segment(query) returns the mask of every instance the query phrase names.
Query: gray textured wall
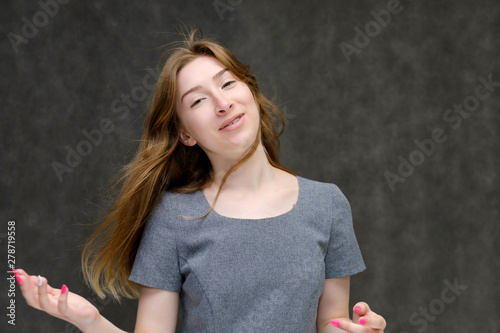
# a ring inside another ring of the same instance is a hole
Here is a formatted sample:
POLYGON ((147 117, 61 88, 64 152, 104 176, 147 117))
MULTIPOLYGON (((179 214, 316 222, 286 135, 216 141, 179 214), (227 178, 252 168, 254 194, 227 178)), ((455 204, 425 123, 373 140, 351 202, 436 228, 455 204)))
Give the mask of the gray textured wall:
POLYGON ((55 0, 29 1, 3 1, 0 14, 1 90, 1 249, 0 332, 75 332, 69 325, 28 307, 18 292, 15 297, 16 326, 8 325, 7 241, 8 221, 15 221, 15 265, 45 276, 56 286, 66 283, 71 290, 95 301, 105 316, 125 330, 133 330, 136 301, 101 304, 83 284, 80 271, 80 248, 93 228, 87 224, 101 217, 106 206, 102 197, 119 167, 130 159, 137 146, 147 105, 146 99, 160 52, 157 48, 176 39, 175 33, 180 22, 200 27, 232 50, 244 62, 250 64, 262 86, 269 94, 276 85, 278 102, 284 110, 289 123, 283 141, 283 163, 306 177, 338 184, 351 202, 357 235, 368 269, 352 279, 351 301, 365 300, 388 320, 388 332, 495 332, 499 325, 498 277, 500 273, 497 240, 499 235, 498 136, 500 101, 500 5, 497 0, 461 1, 356 1, 260 1, 238 0, 196 1, 59 1, 58 9, 42 6, 55 0), (79 150, 88 156, 66 160, 68 150, 79 150), (87 145, 85 133, 94 133, 95 141, 99 130, 103 138, 87 145), (389 8, 392 18, 382 15, 377 26, 374 14, 389 8), (453 292, 447 283, 467 286, 453 292), (475 89, 490 79, 497 83, 475 89), (59 177, 52 166, 59 162, 59 177), (421 149, 415 140, 425 143, 421 149))

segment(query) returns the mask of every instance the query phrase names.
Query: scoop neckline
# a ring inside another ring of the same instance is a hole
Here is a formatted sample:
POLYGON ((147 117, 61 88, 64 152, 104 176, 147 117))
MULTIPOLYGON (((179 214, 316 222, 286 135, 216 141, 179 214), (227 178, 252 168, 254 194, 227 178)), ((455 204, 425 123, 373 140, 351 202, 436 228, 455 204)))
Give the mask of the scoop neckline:
MULTIPOLYGON (((276 219, 284 217, 292 213, 297 207, 301 201, 302 195, 302 181, 300 176, 295 176, 297 180, 298 184, 298 195, 297 200, 294 206, 289 210, 279 215, 274 216, 270 217, 251 219, 253 218, 243 218, 231 217, 223 215, 219 213, 214 209, 212 209, 207 217, 212 213, 218 217, 229 220, 242 221, 263 221, 276 219)), ((206 210, 210 209, 210 204, 201 189, 198 193, 202 196, 204 203, 207 208, 206 210)))

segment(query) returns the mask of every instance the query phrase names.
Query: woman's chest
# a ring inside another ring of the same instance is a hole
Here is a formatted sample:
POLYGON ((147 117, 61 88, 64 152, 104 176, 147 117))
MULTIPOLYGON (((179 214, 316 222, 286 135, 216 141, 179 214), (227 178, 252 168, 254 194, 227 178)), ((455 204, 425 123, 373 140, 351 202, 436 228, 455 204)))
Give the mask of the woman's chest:
POLYGON ((221 298, 225 290, 239 289, 240 293, 251 293, 262 288, 266 289, 281 284, 287 284, 289 289, 305 287, 305 283, 313 283, 312 288, 316 288, 316 281, 324 281, 324 259, 329 237, 329 230, 325 223, 321 223, 317 220, 313 220, 309 217, 302 220, 288 220, 282 218, 256 221, 227 219, 222 223, 206 224, 202 227, 191 230, 186 237, 178 242, 178 252, 181 259, 180 269, 185 280, 191 274, 195 275, 198 283, 202 284, 205 291, 218 294, 217 299, 221 298))

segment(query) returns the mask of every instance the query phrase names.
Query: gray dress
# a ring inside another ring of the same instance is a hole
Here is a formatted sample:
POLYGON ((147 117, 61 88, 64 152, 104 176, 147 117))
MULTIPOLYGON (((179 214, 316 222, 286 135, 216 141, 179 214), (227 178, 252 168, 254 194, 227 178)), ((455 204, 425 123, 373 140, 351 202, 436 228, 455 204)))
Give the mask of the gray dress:
POLYGON ((146 286, 179 292, 184 316, 183 329, 184 333, 293 332, 301 333, 316 332, 317 305, 326 279, 349 276, 364 270, 365 266, 353 229, 350 204, 336 185, 318 182, 299 177, 299 199, 293 209, 277 217, 258 219, 241 219, 224 217, 212 210, 207 217, 200 220, 188 220, 182 216, 197 217, 204 215, 210 207, 201 191, 188 194, 166 193, 146 225, 129 280, 146 286))

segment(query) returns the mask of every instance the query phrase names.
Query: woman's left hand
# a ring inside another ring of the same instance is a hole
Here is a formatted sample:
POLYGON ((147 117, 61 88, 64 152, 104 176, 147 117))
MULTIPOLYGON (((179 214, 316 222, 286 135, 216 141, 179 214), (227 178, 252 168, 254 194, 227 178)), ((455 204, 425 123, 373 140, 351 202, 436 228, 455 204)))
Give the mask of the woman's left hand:
POLYGON ((384 318, 371 310, 369 306, 364 302, 360 302, 355 305, 353 312, 353 322, 345 319, 333 319, 331 322, 332 325, 337 327, 345 331, 352 333, 383 333, 386 326, 386 322, 384 318))

